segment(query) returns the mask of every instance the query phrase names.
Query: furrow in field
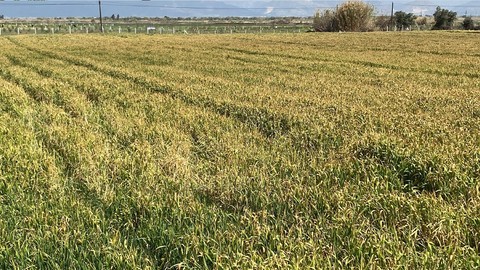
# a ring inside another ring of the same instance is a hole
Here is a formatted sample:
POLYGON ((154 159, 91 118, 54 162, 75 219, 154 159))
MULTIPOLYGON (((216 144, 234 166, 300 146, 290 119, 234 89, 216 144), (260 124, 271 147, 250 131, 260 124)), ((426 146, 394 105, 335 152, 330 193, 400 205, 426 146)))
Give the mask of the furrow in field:
MULTIPOLYGON (((53 80, 49 76, 40 78, 40 74, 34 74, 30 69, 20 68, 13 66, 9 66, 9 70, 1 69, 1 76, 5 79, 19 86, 43 109, 38 126, 40 139, 48 150, 52 151, 53 155, 58 157, 58 161, 64 169, 66 177, 77 179, 79 183, 85 183, 87 177, 82 175, 86 172, 81 169, 82 154, 78 153, 78 148, 88 151, 93 145, 108 145, 107 137, 101 136, 92 129, 86 118, 78 117, 80 115, 90 113, 92 109, 91 105, 82 101, 75 91, 71 91, 71 87, 53 80), (93 141, 84 140, 88 138, 93 141)), ((12 61, 17 65, 20 61, 12 61)), ((50 75, 52 73, 40 73, 50 75)), ((19 65, 24 67, 27 65, 19 65)))
MULTIPOLYGON (((190 131, 192 135, 194 145, 194 149, 196 148, 200 149, 198 150, 204 149, 205 145, 204 138, 201 138, 205 135, 201 135, 201 132, 198 136, 198 131, 195 131, 195 130, 199 128, 196 128, 191 131, 190 131), (200 136, 200 140, 199 137, 199 136, 200 136)), ((209 152, 209 150, 207 150, 206 154, 201 152, 199 154, 201 157, 209 159, 209 156, 212 154, 208 154, 209 152)), ((51 75, 55 75, 57 73, 53 71, 48 71, 47 74, 51 75)), ((15 58, 17 63, 18 63, 21 61, 17 58, 15 58)), ((258 147, 256 149, 258 155, 258 147)), ((282 167, 279 165, 274 165, 280 167, 282 167)), ((192 130, 191 127, 187 129, 189 129, 192 130)), ((245 134, 248 134, 248 132, 245 132, 245 134)), ((56 79, 60 79, 62 78, 58 78, 56 79)), ((114 135, 116 134, 112 134, 110 135, 114 135)), ((185 120, 180 121, 181 122, 185 120)))
MULTIPOLYGON (((25 185, 21 192, 16 192, 15 197, 20 199, 23 191, 31 191, 16 208, 23 210, 21 204, 27 202, 31 199, 35 199, 33 211, 14 214, 18 218, 25 214, 25 219, 30 221, 27 226, 47 235, 52 232, 61 237, 62 232, 55 226, 68 226, 55 221, 61 217, 62 222, 74 221, 69 227, 83 232, 60 240, 46 235, 45 241, 56 243, 57 248, 80 241, 88 240, 90 245, 96 245, 100 239, 114 237, 115 231, 97 231, 105 229, 116 222, 115 217, 107 215, 109 207, 104 204, 105 198, 112 194, 110 189, 106 187, 112 184, 105 181, 104 186, 98 181, 107 180, 99 175, 100 170, 107 173, 108 169, 95 163, 101 155, 105 153, 100 145, 105 145, 105 138, 93 133, 87 125, 83 125, 81 121, 77 121, 60 108, 46 98, 40 100, 32 98, 32 93, 44 92, 46 85, 26 84, 24 80, 18 78, 25 75, 32 80, 41 81, 33 75, 13 67, 8 68, 12 70, 7 73, 3 68, 1 73, 2 78, 12 83, 13 87, 24 91, 25 99, 29 104, 24 106, 29 109, 28 115, 19 115, 18 119, 27 121, 28 129, 22 133, 22 141, 29 139, 34 140, 25 154, 31 154, 28 167, 25 168, 26 179, 17 174, 15 181, 26 181, 31 170, 35 170, 35 174, 30 176, 32 183, 19 183, 25 185), (48 217, 42 218, 40 225, 34 223, 38 218, 37 210, 48 212, 48 217), (98 226, 81 230, 81 225, 86 225, 91 222, 98 226), (30 152, 34 144, 39 150, 35 156, 30 152), (75 211, 65 215, 64 210, 70 211, 72 207, 75 211), (51 208, 53 200, 56 208, 51 208), (89 216, 94 211, 95 217, 89 216), (94 146, 96 150, 90 152, 94 146), (46 183, 39 182, 46 179, 46 183), (105 211, 101 215, 98 211, 105 211), (105 217, 108 221, 103 223, 105 217), (28 90, 22 89, 26 86, 28 90)), ((30 247, 32 252, 47 250, 51 245, 30 247)), ((7 133, 12 133, 23 125, 7 127, 7 133)), ((25 245, 36 245, 29 240, 38 241, 38 239, 26 239, 25 245)), ((23 165, 17 161, 15 168, 20 169, 23 165)), ((21 141, 17 141, 17 146, 12 149, 21 148, 21 141)), ((128 252, 132 252, 131 248, 127 247, 128 252)), ((15 226, 20 225, 18 219, 15 226)), ((17 233, 17 237, 22 234, 17 233)))
POLYGON ((274 137, 278 135, 283 135, 288 133, 293 125, 299 125, 284 115, 279 115, 271 113, 265 109, 243 107, 230 103, 225 102, 217 103, 212 99, 205 97, 194 97, 177 90, 140 76, 118 69, 114 69, 99 65, 93 62, 65 56, 59 56, 52 52, 46 52, 39 49, 28 47, 18 42, 11 39, 12 42, 31 51, 42 54, 50 58, 66 61, 72 64, 85 67, 115 78, 129 80, 134 82, 153 92, 166 94, 175 99, 179 99, 188 104, 209 109, 217 113, 225 116, 234 118, 245 124, 256 128, 267 137, 274 137))

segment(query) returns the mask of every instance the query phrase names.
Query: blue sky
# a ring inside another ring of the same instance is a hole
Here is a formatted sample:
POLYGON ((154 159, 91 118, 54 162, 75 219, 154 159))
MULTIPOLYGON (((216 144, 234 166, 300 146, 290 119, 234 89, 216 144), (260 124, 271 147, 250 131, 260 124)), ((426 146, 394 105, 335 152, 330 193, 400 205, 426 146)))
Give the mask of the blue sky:
MULTIPOLYGON (((104 15, 118 14, 122 17, 134 16, 147 17, 161 17, 165 16, 176 17, 193 17, 214 16, 218 17, 231 16, 311 16, 317 8, 327 8, 336 6, 342 0, 230 0, 152 0, 148 1, 134 0, 102 0, 104 15)), ((55 0, 33 1, 21 0, 17 1, 11 0, 0 1, 0 13, 8 17, 93 17, 98 16, 98 0, 55 0)), ((466 13, 472 15, 480 15, 480 1, 462 0, 395 0, 395 9, 419 14, 431 14, 437 5, 457 11, 461 15, 466 13)), ((378 13, 388 13, 392 0, 369 0, 376 8, 378 13)))

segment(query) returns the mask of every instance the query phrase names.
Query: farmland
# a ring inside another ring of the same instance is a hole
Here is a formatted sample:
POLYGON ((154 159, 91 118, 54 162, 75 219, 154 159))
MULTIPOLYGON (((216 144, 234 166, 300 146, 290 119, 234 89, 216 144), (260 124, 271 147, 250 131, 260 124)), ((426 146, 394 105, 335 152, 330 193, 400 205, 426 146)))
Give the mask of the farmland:
MULTIPOLYGON (((114 20, 105 18, 103 28, 105 33, 150 34, 212 34, 239 33, 294 33, 305 32, 312 29, 312 19, 306 18, 214 18, 193 19, 191 18, 179 19, 161 18, 153 19, 129 18, 114 20)), ((93 18, 71 19, 8 19, 0 20, 0 35, 49 34, 88 34, 100 32, 100 26, 98 21, 93 18)))
POLYGON ((50 35, 1 37, 0 47, 0 269, 44 268, 185 269, 219 268, 271 269, 340 268, 437 268, 462 269, 480 267, 480 73, 479 34, 474 32, 416 32, 408 33, 372 33, 177 35, 50 35))

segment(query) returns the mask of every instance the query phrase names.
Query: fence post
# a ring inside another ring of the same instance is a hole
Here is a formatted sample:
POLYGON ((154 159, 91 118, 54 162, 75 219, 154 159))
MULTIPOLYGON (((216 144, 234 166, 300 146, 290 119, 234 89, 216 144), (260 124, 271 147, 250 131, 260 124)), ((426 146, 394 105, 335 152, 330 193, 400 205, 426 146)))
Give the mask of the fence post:
POLYGON ((21 34, 20 33, 20 29, 21 28, 17 27, 17 35, 21 34))
POLYGON ((134 33, 137 34, 137 28, 135 26, 134 30, 134 33))
POLYGON ((119 34, 121 33, 121 28, 120 26, 118 30, 119 34))
POLYGON ((71 24, 70 26, 69 24, 69 34, 72 34, 71 24))
POLYGON ((52 28, 51 31, 52 29, 52 34, 54 34, 54 27, 52 27, 52 28))
POLYGON ((2 29, 4 28, 0 28, 0 35, 2 35, 2 29))

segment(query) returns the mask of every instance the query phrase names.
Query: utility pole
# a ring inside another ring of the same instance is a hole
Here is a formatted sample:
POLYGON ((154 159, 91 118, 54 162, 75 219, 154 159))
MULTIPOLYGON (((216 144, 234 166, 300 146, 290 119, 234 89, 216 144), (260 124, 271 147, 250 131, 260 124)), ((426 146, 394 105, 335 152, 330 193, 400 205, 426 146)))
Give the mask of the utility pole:
POLYGON ((99 6, 99 10, 100 22, 100 30, 103 34, 104 30, 103 25, 102 13, 101 4, 101 0, 98 1, 99 6))
POLYGON ((393 18, 394 14, 394 2, 392 2, 391 11, 390 25, 392 28, 393 30, 394 28, 394 22, 393 18))

